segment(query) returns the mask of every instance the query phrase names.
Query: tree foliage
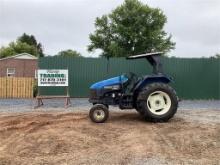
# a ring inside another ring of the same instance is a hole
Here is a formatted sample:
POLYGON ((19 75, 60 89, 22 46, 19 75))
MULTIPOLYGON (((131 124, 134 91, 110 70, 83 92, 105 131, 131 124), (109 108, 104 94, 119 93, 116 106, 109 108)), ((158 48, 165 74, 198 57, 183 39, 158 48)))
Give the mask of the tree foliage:
POLYGON ((82 57, 80 53, 74 50, 68 49, 66 50, 65 50, 58 52, 59 53, 55 56, 68 57, 82 57))
POLYGON ((2 58, 15 55, 21 53, 28 53, 37 57, 41 57, 44 56, 43 51, 43 49, 41 43, 38 43, 34 36, 32 35, 28 35, 24 33, 22 36, 18 37, 16 41, 14 41, 10 42, 8 46, 4 47, 4 46, 0 48, 0 58, 2 58))
POLYGON ((37 52, 36 52, 38 56, 42 57, 44 56, 43 52, 43 48, 41 43, 40 42, 38 43, 35 37, 36 36, 31 35, 27 35, 25 32, 22 36, 18 37, 18 41, 22 42, 35 47, 37 52))
POLYGON ((218 59, 219 58, 220 60, 220 54, 218 53, 217 52, 214 56, 210 56, 209 58, 214 59, 218 59))
POLYGON ((129 56, 130 55, 138 54, 155 51, 160 51, 167 52, 175 47, 175 43, 171 41, 171 35, 167 35, 167 33, 163 30, 164 26, 167 21, 166 17, 160 9, 156 8, 152 8, 148 6, 137 0, 126 0, 122 5, 118 7, 109 14, 96 19, 95 24, 96 29, 94 33, 90 35, 91 44, 88 46, 88 50, 92 51, 96 49, 102 49, 102 56, 109 57, 129 56))
POLYGON ((213 57, 217 58, 220 58, 220 54, 217 54, 213 57))

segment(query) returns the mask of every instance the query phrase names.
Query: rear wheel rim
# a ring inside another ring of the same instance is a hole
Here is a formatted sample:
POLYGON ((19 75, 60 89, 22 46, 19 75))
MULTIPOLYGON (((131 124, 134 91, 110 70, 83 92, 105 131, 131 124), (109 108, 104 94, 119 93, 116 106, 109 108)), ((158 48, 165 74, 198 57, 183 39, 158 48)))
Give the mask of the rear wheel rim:
POLYGON ((93 116, 96 121, 100 121, 104 119, 105 115, 105 112, 103 111, 104 110, 98 109, 94 111, 93 116))
POLYGON ((170 109, 171 105, 171 100, 170 96, 166 93, 162 91, 156 91, 152 93, 148 96, 147 101, 147 105, 150 112, 156 115, 163 115, 167 113, 170 109))

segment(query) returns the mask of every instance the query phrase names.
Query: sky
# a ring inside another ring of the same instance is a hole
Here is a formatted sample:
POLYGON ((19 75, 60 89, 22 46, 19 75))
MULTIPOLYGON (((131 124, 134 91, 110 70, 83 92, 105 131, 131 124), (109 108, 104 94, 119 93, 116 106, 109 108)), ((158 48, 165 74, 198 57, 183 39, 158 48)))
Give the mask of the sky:
MULTIPOLYGON (((73 49, 79 52, 84 56, 89 57, 97 57, 100 53, 100 51, 96 51, 92 53, 87 52, 87 47, 90 43, 89 38, 89 34, 95 31, 94 22, 96 18, 109 13, 119 5, 123 3, 123 0, 0 0, 0 46, 7 46, 8 43, 14 40, 23 33, 32 34, 44 45, 44 52, 48 55, 53 55, 62 50, 69 49, 73 49)), ((182 1, 178 0, 140 0, 144 3, 147 4, 151 7, 158 7, 164 12, 167 17, 168 21, 165 27, 165 31, 173 36, 172 39, 176 44, 176 49, 171 51, 169 54, 171 56, 192 58, 193 57, 208 57, 213 56, 217 53, 220 53, 220 0, 186 0, 182 1)))

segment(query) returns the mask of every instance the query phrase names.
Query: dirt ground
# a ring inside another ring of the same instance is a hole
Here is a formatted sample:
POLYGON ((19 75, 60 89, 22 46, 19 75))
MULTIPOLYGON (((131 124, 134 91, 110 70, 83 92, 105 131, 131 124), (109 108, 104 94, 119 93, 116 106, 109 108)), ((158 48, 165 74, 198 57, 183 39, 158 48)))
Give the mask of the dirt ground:
POLYGON ((110 113, 110 118, 106 123, 100 124, 96 124, 91 122, 88 117, 88 112, 43 112, 43 111, 19 113, 0 113, 0 164, 28 164, 58 164, 56 165, 68 164, 137 164, 141 165, 146 164, 214 164, 220 164, 220 110, 200 110, 186 111, 180 110, 175 117, 167 123, 153 123, 147 122, 143 119, 134 111, 115 111, 110 113))

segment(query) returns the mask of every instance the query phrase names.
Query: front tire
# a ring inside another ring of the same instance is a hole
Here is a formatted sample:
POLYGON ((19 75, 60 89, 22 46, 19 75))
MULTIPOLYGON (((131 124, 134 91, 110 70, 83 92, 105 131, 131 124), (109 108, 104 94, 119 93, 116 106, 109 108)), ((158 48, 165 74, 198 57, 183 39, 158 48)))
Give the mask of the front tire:
POLYGON ((137 105, 139 113, 147 119, 151 121, 160 122, 168 121, 168 120, 174 116, 177 110, 178 104, 178 99, 176 95, 176 93, 174 89, 168 85, 163 83, 154 83, 147 85, 145 89, 139 93, 139 95, 137 99, 137 105))
POLYGON ((93 106, 90 110, 89 116, 91 120, 92 121, 96 123, 103 123, 107 120, 109 115, 109 111, 107 107, 105 105, 99 104, 97 104, 93 106))

